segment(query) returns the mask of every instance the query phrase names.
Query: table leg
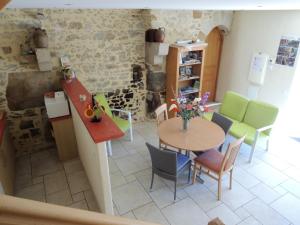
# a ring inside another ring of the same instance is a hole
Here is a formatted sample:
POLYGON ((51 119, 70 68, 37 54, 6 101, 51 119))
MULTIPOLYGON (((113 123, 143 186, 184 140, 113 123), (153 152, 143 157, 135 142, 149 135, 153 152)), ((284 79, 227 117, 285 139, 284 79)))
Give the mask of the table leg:
POLYGON ((196 177, 198 182, 202 184, 204 184, 204 180, 201 178, 199 174, 198 173, 196 177))

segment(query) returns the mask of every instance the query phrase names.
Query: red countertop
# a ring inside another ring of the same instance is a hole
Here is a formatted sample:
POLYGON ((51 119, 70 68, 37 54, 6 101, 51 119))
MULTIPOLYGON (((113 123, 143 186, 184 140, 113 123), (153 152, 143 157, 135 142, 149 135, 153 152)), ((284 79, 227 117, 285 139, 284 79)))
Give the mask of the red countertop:
POLYGON ((6 125, 6 116, 4 112, 3 118, 0 120, 0 143, 1 145, 2 141, 6 125))
POLYGON ((92 123, 89 119, 84 116, 84 112, 88 104, 91 104, 92 100, 92 96, 81 83, 78 79, 74 79, 71 83, 66 83, 63 79, 62 86, 69 99, 73 104, 82 120, 91 136, 95 143, 103 142, 106 141, 122 137, 124 134, 118 127, 111 119, 110 117, 105 114, 102 117, 101 122, 97 123, 92 123), (79 95, 86 95, 86 101, 84 102, 80 101, 79 95))

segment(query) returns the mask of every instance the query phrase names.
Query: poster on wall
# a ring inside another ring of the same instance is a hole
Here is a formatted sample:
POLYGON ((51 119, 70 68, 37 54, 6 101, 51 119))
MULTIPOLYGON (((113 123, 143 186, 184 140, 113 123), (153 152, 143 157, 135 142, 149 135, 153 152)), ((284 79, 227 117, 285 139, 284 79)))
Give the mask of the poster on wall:
POLYGON ((293 67, 295 63, 296 58, 299 46, 300 38, 287 37, 283 36, 282 35, 280 42, 275 63, 281 65, 283 65, 293 67))

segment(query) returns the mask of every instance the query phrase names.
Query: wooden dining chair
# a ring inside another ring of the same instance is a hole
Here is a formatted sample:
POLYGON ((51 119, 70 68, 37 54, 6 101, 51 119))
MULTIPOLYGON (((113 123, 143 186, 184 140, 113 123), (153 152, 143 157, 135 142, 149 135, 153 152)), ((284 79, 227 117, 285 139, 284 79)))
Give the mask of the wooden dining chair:
POLYGON ((162 122, 169 119, 168 118, 167 104, 165 103, 161 105, 155 110, 157 125, 158 125, 162 122))
POLYGON ((229 188, 232 189, 232 175, 235 161, 241 146, 244 141, 245 137, 245 136, 229 144, 225 156, 217 150, 219 149, 212 149, 205 152, 196 158, 194 160, 194 164, 193 185, 195 182, 198 169, 200 173, 202 172, 206 174, 212 178, 218 181, 218 200, 222 199, 221 198, 221 191, 222 177, 226 172, 230 172, 230 181, 229 188))
MULTIPOLYGON (((168 104, 164 103, 155 110, 157 125, 158 127, 163 121, 168 120, 168 116, 167 105, 168 104)), ((166 148, 167 145, 160 140, 159 141, 159 147, 162 148, 162 145, 165 145, 166 148)))

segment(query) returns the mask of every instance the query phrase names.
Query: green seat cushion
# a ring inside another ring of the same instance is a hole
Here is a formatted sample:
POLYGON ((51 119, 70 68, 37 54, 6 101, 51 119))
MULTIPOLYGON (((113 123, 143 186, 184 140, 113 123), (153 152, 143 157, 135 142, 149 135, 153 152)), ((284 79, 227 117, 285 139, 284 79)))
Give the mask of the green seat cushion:
POLYGON ((247 107, 248 103, 248 99, 234 92, 230 91, 227 91, 225 95, 220 109, 220 113, 230 118, 240 122, 243 120, 247 107))
POLYGON ((98 104, 99 104, 104 107, 106 114, 111 117, 113 116, 111 110, 107 101, 104 95, 102 94, 98 94, 94 97, 98 104))
POLYGON ((130 124, 128 120, 123 119, 119 117, 113 116, 112 118, 113 120, 120 129, 124 132, 125 132, 130 128, 130 124))
POLYGON ((206 112, 205 114, 204 112, 203 118, 209 121, 211 121, 213 113, 214 112, 206 112))
MULTIPOLYGON (((229 132, 231 135, 237 138, 239 138, 246 134, 246 137, 244 142, 250 145, 252 145, 254 141, 256 132, 256 129, 253 127, 245 123, 241 123, 236 121, 237 122, 234 122, 229 132)), ((267 135, 263 133, 261 133, 259 138, 267 138, 267 135)))
MULTIPOLYGON (((270 104, 258 101, 251 101, 253 100, 249 101, 247 109, 244 120, 243 122, 257 129, 260 128, 270 125, 271 125, 275 122, 278 112, 278 108, 270 104)), ((269 135, 271 129, 268 130, 263 132, 268 135, 269 135)))

